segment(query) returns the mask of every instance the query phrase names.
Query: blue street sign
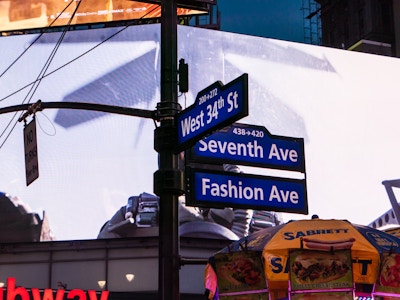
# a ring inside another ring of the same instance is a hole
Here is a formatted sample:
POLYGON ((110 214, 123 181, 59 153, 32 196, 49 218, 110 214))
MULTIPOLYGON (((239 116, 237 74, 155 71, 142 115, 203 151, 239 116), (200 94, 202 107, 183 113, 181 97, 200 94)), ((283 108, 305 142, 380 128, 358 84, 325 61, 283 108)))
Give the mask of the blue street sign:
POLYGON ((198 93, 194 104, 182 111, 177 115, 178 143, 175 152, 177 153, 186 149, 208 134, 225 126, 229 125, 238 120, 248 115, 248 73, 243 75, 225 85, 218 81, 198 93))
POLYGON ((294 138, 271 135, 265 127, 259 126, 236 123, 212 134, 197 142, 186 154, 187 162, 212 163, 221 164, 221 161, 226 164, 246 165, 260 167, 264 167, 283 170, 290 170, 294 171, 305 172, 304 142, 304 138, 294 138))
POLYGON ((240 208, 281 212, 308 214, 306 183, 305 179, 300 179, 280 178, 241 173, 225 172, 213 170, 206 170, 187 167, 186 170, 189 180, 187 190, 186 204, 191 206, 208 207, 225 207, 240 208))

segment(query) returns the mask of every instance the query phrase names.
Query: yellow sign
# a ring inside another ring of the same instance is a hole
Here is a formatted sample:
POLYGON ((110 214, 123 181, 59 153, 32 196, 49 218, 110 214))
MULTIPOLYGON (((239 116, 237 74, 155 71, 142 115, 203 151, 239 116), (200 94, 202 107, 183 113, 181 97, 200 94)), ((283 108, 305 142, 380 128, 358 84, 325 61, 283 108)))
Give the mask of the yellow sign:
POLYGON ((290 283, 292 291, 301 290, 319 290, 346 289, 353 289, 352 263, 350 250, 326 251, 306 250, 302 249, 298 249, 290 251, 290 283))
POLYGON ((262 264, 260 255, 258 252, 248 251, 242 251, 244 252, 220 253, 215 255, 215 262, 219 294, 222 295, 226 293, 234 293, 248 291, 266 291, 266 282, 264 274, 264 267, 262 264))
POLYGON ((379 292, 379 294, 386 294, 390 295, 394 293, 398 295, 400 294, 400 254, 383 253, 381 259, 381 266, 379 276, 378 276, 375 288, 375 292, 379 292))
MULTIPOLYGON (((322 241, 326 243, 318 243, 322 246, 325 244, 341 244, 340 241, 351 241, 351 249, 353 276, 355 282, 370 284, 374 284, 375 282, 380 261, 380 256, 376 248, 356 229, 347 222, 339 222, 335 220, 311 220, 307 221, 288 222, 281 231, 276 234, 269 240, 268 244, 264 249, 262 255, 264 259, 266 267, 266 275, 269 282, 275 281, 284 282, 289 280, 289 253, 288 249, 295 249, 301 247, 302 240, 306 239, 322 241)), ((304 243, 306 249, 308 244, 304 243)))

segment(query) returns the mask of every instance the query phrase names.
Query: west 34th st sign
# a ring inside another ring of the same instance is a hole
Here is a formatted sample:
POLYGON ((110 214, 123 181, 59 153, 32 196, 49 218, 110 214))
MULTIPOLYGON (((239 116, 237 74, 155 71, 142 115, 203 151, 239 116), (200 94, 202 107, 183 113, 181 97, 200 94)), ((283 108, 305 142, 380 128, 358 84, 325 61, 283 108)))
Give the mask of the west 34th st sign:
POLYGON ((176 153, 180 152, 195 144, 199 140, 208 134, 232 123, 248 115, 248 75, 244 74, 225 85, 218 81, 198 93, 194 104, 179 113, 177 117, 178 139, 178 144, 175 150, 176 153))

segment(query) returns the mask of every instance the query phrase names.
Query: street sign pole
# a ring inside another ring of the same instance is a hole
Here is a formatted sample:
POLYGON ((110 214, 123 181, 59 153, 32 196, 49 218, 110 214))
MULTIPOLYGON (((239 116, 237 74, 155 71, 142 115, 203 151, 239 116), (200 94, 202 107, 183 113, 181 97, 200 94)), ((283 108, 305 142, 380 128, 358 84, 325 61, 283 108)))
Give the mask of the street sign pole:
POLYGON ((183 172, 178 169, 178 157, 174 152, 176 136, 175 116, 180 110, 180 106, 177 99, 178 72, 177 67, 177 0, 162 0, 161 5, 162 12, 161 15, 161 100, 157 106, 157 115, 161 125, 155 129, 154 136, 154 147, 159 155, 159 168, 154 174, 154 191, 160 198, 159 243, 159 262, 158 291, 160 300, 180 300, 179 287, 179 271, 180 267, 179 246, 178 217, 178 197, 183 193, 184 185, 184 179, 183 172))

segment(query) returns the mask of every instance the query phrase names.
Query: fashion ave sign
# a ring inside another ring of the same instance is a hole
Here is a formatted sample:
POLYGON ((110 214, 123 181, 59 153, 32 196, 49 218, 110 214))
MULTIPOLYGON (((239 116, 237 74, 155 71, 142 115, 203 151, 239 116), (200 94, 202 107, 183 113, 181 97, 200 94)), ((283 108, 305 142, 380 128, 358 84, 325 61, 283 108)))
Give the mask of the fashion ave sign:
POLYGON ((74 289, 67 291, 63 289, 59 289, 54 292, 51 288, 42 290, 37 288, 30 288, 29 290, 21 286, 16 287, 16 278, 7 278, 7 288, 3 288, 0 288, 0 300, 63 300, 65 296, 66 299, 89 300, 108 300, 109 291, 102 291, 98 298, 97 292, 94 290, 89 290, 86 292, 80 289, 74 289), (4 289, 7 290, 5 294, 4 289))
POLYGON ((225 172, 213 170, 204 170, 187 166, 186 169, 189 184, 187 190, 189 196, 185 201, 189 205, 204 207, 235 207, 257 209, 284 212, 294 212, 308 214, 306 183, 305 179, 299 179, 279 178, 241 173, 225 172))

